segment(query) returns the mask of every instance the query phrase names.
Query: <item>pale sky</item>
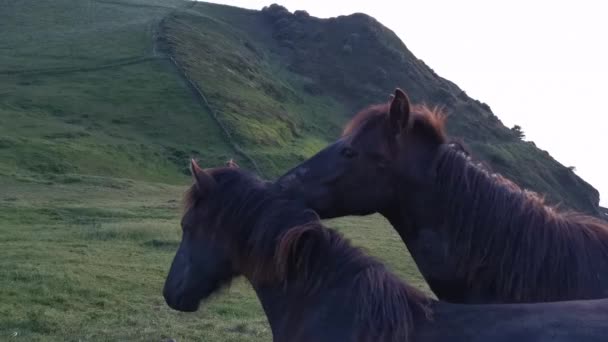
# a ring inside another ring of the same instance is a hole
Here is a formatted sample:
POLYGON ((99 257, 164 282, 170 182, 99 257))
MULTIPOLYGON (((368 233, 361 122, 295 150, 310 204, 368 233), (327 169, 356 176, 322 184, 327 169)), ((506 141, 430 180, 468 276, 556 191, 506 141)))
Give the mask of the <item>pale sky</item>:
POLYGON ((488 104, 507 127, 519 124, 523 129, 526 137, 566 166, 576 166, 576 173, 600 191, 602 206, 608 206, 608 151, 605 136, 608 136, 608 77, 608 2, 596 0, 562 1, 536 0, 491 1, 487 0, 426 0, 422 1, 354 0, 345 1, 291 0, 215 0, 214 2, 255 9, 277 2, 292 11, 302 9, 317 17, 330 17, 358 12, 369 14, 395 32, 412 52, 443 77, 454 82, 470 96, 488 104))

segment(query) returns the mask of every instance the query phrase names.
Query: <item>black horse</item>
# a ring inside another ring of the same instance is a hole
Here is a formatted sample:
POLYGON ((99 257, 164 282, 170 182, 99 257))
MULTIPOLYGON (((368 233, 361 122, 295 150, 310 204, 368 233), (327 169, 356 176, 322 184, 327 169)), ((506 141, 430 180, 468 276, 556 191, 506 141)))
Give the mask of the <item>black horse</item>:
POLYGON ((608 300, 536 304, 488 305, 456 305, 435 301, 403 282, 380 263, 353 246, 338 233, 323 226, 315 213, 305 208, 302 202, 288 199, 272 184, 261 181, 234 166, 202 170, 193 161, 192 170, 196 182, 189 191, 186 211, 182 220, 183 236, 164 286, 164 296, 169 306, 180 311, 196 311, 202 301, 238 275, 244 275, 252 284, 261 302, 270 324, 275 341, 400 341, 453 341, 531 342, 542 341, 604 341, 608 335, 608 300))
POLYGON ((361 112, 347 125, 341 138, 283 176, 278 182, 297 197, 302 199, 323 218, 350 215, 363 215, 378 212, 387 218, 400 235, 427 282, 439 299, 457 303, 498 303, 537 302, 608 297, 608 224, 604 221, 577 213, 563 212, 545 204, 541 197, 518 186, 472 159, 462 145, 450 142, 445 133, 445 118, 440 111, 423 106, 411 106, 405 93, 398 89, 389 104, 373 106, 361 112))

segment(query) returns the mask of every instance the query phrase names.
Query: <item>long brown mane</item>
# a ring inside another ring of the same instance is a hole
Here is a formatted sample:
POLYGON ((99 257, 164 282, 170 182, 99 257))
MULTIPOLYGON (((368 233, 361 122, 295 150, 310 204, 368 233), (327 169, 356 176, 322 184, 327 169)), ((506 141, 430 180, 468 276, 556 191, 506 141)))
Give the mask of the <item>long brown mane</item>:
POLYGON ((490 285, 496 290, 495 297, 519 302, 534 301, 547 301, 565 298, 586 298, 581 291, 598 283, 597 275, 605 268, 604 262, 608 257, 608 224, 598 219, 573 212, 561 212, 554 207, 547 205, 542 197, 535 193, 521 188, 507 179, 491 171, 484 164, 475 162, 461 150, 445 144, 440 150, 436 163, 436 190, 440 193, 443 225, 449 229, 457 246, 467 246, 457 252, 459 269, 468 281, 471 288, 490 285))
POLYGON ((340 233, 326 228, 317 221, 292 228, 283 234, 277 248, 276 257, 278 272, 286 282, 294 281, 305 284, 311 294, 321 291, 328 285, 339 279, 349 279, 353 277, 350 293, 352 306, 356 311, 359 322, 355 325, 359 328, 354 334, 360 341, 394 341, 407 342, 414 328, 414 317, 427 316, 431 314, 428 305, 431 300, 420 291, 401 281, 380 263, 353 246, 340 233))
MULTIPOLYGON (((608 259, 608 223, 582 214, 563 211, 546 204, 543 198, 534 192, 522 189, 514 183, 490 170, 488 166, 473 160, 462 145, 448 140, 445 128, 446 117, 438 107, 430 108, 424 105, 412 106, 409 133, 415 134, 441 146, 434 164, 434 192, 439 201, 436 206, 438 224, 448 230, 453 245, 460 248, 451 253, 457 261, 459 274, 465 278, 469 289, 483 288, 495 291, 490 297, 512 302, 556 300, 566 298, 588 298, 584 293, 601 293, 602 289, 597 274, 602 274, 606 266, 604 260, 608 259)), ((356 135, 364 131, 375 129, 379 125, 388 121, 389 104, 371 106, 359 113, 344 127, 343 136, 356 135)))

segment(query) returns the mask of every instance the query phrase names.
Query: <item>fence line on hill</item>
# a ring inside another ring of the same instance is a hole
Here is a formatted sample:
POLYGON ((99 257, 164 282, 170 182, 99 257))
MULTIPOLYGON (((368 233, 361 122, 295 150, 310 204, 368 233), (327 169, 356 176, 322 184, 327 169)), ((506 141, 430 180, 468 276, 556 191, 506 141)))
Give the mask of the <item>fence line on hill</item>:
MULTIPOLYGON (((152 53, 153 56, 164 55, 173 64, 180 76, 187 82, 189 86, 195 93, 200 101, 208 110, 211 113, 211 117, 222 131, 228 143, 238 155, 247 160, 254 168, 257 174, 263 177, 264 175, 257 162, 237 144, 231 133, 220 119, 218 114, 213 108, 207 98, 203 90, 198 86, 197 82, 190 78, 186 71, 176 59, 172 56, 170 51, 164 52, 159 48, 158 44, 160 36, 160 30, 161 26, 165 20, 173 15, 179 9, 175 9, 155 23, 152 30, 152 36, 153 40, 152 53)), ((191 8, 196 4, 193 2, 180 9, 182 10, 186 10, 191 8)))

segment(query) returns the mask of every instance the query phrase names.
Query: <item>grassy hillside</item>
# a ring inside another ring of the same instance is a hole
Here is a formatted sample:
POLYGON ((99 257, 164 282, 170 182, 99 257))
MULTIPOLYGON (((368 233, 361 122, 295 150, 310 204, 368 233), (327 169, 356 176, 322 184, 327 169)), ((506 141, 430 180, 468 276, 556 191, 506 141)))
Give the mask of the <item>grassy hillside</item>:
MULTIPOLYGON (((416 59, 391 32, 363 14, 324 21, 273 7, 262 12, 177 0, 11 0, 2 2, 0 26, 0 245, 0 341, 100 341, 139 340, 268 341, 270 334, 257 300, 246 281, 239 281, 195 314, 175 313, 165 305, 160 291, 179 238, 180 197, 190 181, 185 170, 190 157, 198 157, 203 165, 217 165, 234 156, 244 166, 258 169, 267 177, 275 176, 337 137, 342 124, 362 105, 386 99, 386 95, 396 84, 405 87, 417 101, 445 104, 453 115, 451 132, 461 136, 504 173, 579 208, 590 209, 596 202, 596 191, 531 144, 517 141, 483 105, 472 100, 416 59)), ((408 282, 426 288, 397 235, 381 218, 373 216, 362 219, 344 218, 329 223, 386 262, 408 282)))
POLYGON ((280 59, 264 48, 266 44, 272 44, 272 36, 265 29, 265 19, 256 12, 223 6, 218 6, 201 3, 184 10, 176 12, 162 23, 160 35, 161 44, 174 58, 187 75, 195 82, 219 119, 226 126, 237 145, 242 147, 260 166, 261 172, 268 176, 278 176, 290 166, 321 149, 327 142, 329 137, 335 137, 346 118, 344 105, 330 97, 314 96, 302 91, 307 82, 305 78, 286 70, 280 59), (247 26, 232 26, 236 23, 247 26))
POLYGON ((550 200, 598 215, 599 194, 596 190, 532 143, 522 141, 495 116, 487 105, 470 98, 453 83, 440 77, 411 53, 395 34, 370 17, 360 14, 328 19, 315 18, 302 11, 291 13, 281 6, 273 5, 261 11, 252 11, 214 4, 199 3, 187 9, 174 12, 163 21, 160 36, 164 46, 201 90, 214 111, 245 152, 261 163, 263 172, 273 177, 335 138, 345 120, 366 105, 385 101, 396 85, 406 89, 414 101, 443 106, 450 116, 449 131, 453 136, 462 138, 476 153, 496 169, 524 186, 548 195, 550 200))
MULTIPOLYGON (((164 339, 222 341, 268 341, 270 332, 257 300, 246 281, 239 281, 197 314, 183 314, 172 311, 164 303, 161 293, 164 278, 179 239, 180 199, 189 179, 184 173, 189 157, 197 156, 203 165, 219 165, 232 156, 251 167, 221 130, 207 106, 188 82, 155 44, 160 20, 177 9, 193 5, 182 1, 31 1, 3 2, 0 40, 0 240, 0 340, 47 341, 160 341, 164 339)), ((362 220, 339 220, 333 224, 386 261, 414 284, 425 287, 396 234, 378 217, 362 220)), ((325 143, 312 136, 301 140, 311 154, 325 143)), ((261 162, 265 169, 272 170, 268 162, 261 162)), ((339 106, 335 102, 318 106, 339 106)))
POLYGON ((179 3, 168 1, 152 6, 150 2, 54 1, 50 3, 33 1, 11 2, 9 21, 3 20, 0 46, 5 47, 0 55, 0 138, 0 175, 23 178, 36 178, 41 174, 75 174, 98 175, 174 183, 184 180, 180 173, 190 155, 198 155, 210 163, 217 163, 224 160, 233 153, 204 108, 194 100, 189 88, 166 59, 154 51, 153 36, 156 23, 179 3))

